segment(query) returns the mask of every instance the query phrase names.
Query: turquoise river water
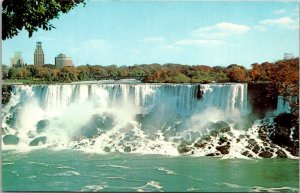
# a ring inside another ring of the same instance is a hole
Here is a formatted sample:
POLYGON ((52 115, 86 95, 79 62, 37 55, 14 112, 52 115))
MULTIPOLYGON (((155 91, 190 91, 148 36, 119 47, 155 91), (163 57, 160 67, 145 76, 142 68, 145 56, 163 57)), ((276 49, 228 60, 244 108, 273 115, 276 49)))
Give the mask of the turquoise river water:
POLYGON ((65 150, 55 151, 47 149, 39 149, 24 153, 8 150, 3 152, 3 191, 112 191, 198 191, 211 191, 215 192, 234 191, 253 191, 290 192, 298 192, 299 188, 299 169, 298 160, 284 159, 224 159, 212 157, 149 155, 118 153, 96 154, 85 153, 77 150, 65 150))

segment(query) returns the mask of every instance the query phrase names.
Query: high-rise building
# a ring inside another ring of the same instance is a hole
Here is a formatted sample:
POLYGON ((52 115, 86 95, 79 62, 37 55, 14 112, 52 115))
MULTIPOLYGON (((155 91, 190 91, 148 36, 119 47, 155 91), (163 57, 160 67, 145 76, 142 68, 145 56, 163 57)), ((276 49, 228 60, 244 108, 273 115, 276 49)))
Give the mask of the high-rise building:
POLYGON ((72 58, 70 57, 65 56, 67 55, 60 53, 62 54, 60 54, 56 57, 55 58, 55 66, 60 68, 64 67, 73 66, 72 58))
POLYGON ((21 55, 21 52, 16 52, 15 51, 14 56, 15 57, 11 58, 11 66, 14 67, 20 67, 24 66, 24 62, 21 55))
POLYGON ((34 65, 44 65, 44 55, 42 47, 42 43, 41 42, 37 42, 36 44, 36 48, 34 54, 34 65))

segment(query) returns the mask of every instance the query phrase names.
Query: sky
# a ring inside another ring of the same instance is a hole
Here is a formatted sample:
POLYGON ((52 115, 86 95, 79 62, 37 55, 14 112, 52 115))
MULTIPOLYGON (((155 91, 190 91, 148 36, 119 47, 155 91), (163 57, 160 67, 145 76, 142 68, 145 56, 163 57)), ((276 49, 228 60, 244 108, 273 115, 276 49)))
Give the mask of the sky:
POLYGON ((28 32, 22 30, 17 37, 3 41, 2 64, 10 65, 10 60, 13 56, 15 51, 21 51, 25 63, 32 64, 36 41, 41 41, 45 56, 45 63, 54 64, 54 59, 59 53, 63 53, 72 58, 75 66, 88 64, 93 65, 109 65, 114 64, 119 66, 126 65, 158 63, 176 63, 193 65, 226 66, 233 64, 238 64, 250 68, 252 63, 273 62, 283 58, 284 53, 291 53, 299 57, 299 2, 232 2, 182 1, 97 1, 87 0, 86 6, 79 5, 67 14, 61 14, 59 18, 51 21, 56 28, 49 31, 40 30, 28 39, 28 32))

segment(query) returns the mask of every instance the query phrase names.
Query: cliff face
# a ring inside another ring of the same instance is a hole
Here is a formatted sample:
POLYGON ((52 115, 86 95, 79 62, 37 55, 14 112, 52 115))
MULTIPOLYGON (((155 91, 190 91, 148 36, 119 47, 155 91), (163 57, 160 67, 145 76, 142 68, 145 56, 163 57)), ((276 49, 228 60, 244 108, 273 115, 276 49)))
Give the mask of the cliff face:
POLYGON ((267 83, 249 83, 248 86, 248 101, 251 109, 253 113, 254 114, 260 118, 266 117, 265 116, 267 112, 276 110, 277 106, 277 95, 269 96, 269 93, 267 89, 267 83))
POLYGON ((9 101, 11 96, 12 86, 10 85, 2 85, 2 105, 6 105, 9 101))

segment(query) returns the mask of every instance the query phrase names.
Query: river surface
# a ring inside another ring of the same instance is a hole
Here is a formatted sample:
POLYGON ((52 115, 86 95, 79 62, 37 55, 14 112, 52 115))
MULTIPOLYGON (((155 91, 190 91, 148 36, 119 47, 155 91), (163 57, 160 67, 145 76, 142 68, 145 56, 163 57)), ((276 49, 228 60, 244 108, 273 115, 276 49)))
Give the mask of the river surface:
POLYGON ((12 151, 3 151, 3 191, 79 191, 163 191, 212 191, 214 192, 219 191, 223 192, 230 191, 249 191, 298 192, 299 188, 299 169, 298 160, 282 159, 223 159, 211 157, 149 155, 112 153, 104 154, 91 154, 73 150, 66 150, 54 151, 47 149, 41 149, 23 153, 12 151))

